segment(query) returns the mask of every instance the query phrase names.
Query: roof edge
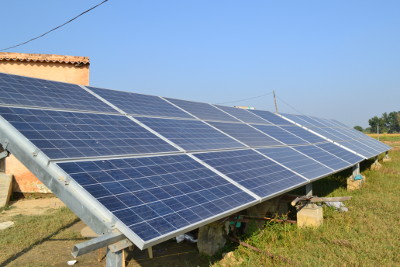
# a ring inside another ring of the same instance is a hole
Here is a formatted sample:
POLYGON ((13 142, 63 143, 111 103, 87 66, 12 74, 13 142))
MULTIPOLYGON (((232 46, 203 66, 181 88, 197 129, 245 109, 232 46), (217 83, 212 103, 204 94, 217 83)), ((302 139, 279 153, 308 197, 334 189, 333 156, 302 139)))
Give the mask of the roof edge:
POLYGON ((36 54, 20 53, 4 52, 0 52, 0 61, 21 61, 28 62, 32 61, 33 62, 44 62, 61 63, 70 64, 89 65, 90 61, 89 57, 73 56, 64 55, 44 54, 36 54))

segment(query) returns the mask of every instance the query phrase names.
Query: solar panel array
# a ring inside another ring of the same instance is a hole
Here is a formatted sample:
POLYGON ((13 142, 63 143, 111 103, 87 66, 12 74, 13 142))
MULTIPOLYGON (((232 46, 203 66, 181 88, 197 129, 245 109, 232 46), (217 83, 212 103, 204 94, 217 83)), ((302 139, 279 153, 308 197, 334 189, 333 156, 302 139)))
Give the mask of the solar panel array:
POLYGON ((284 114, 280 116, 267 111, 246 110, 217 105, 90 87, 86 87, 0 73, 0 114, 8 126, 0 131, 18 130, 20 135, 42 152, 64 175, 76 183, 84 191, 84 198, 93 200, 99 208, 106 209, 111 221, 119 222, 121 232, 141 248, 153 244, 208 223, 280 194, 354 165, 363 160, 388 150, 387 146, 347 127, 337 121, 299 115, 284 114))

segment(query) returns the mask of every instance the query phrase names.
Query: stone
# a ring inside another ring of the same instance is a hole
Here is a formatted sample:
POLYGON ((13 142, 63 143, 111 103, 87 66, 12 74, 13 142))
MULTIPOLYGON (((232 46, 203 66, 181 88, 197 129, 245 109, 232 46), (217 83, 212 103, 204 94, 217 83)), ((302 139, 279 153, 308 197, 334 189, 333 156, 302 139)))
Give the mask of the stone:
POLYGON ((13 226, 14 224, 15 223, 11 221, 7 221, 5 222, 1 222, 0 225, 0 230, 4 230, 8 228, 13 226))
POLYGON ((219 261, 219 265, 223 267, 240 266, 242 266, 244 259, 242 258, 236 258, 232 251, 227 253, 223 254, 223 258, 219 261))
POLYGON ((297 226, 300 228, 311 227, 316 228, 323 224, 323 210, 321 206, 317 206, 316 204, 306 204, 302 209, 297 212, 297 226))
POLYGON ((376 160, 371 166, 371 168, 370 166, 371 170, 380 170, 382 168, 382 164, 380 163, 376 160))
POLYGON ((229 226, 229 222, 222 223, 218 221, 213 223, 203 226, 199 228, 197 246, 200 253, 205 255, 212 256, 225 246, 226 242, 227 229, 229 229, 226 224, 229 226))
POLYGON ((12 186, 13 176, 10 174, 0 173, 0 208, 8 205, 12 192, 12 186))
POLYGON ((385 157, 381 160, 384 162, 388 162, 392 161, 392 160, 389 155, 385 155, 385 157))
POLYGON ((361 189, 362 186, 365 180, 363 175, 363 179, 359 180, 354 180, 354 177, 352 176, 347 179, 347 191, 352 191, 356 190, 361 189))

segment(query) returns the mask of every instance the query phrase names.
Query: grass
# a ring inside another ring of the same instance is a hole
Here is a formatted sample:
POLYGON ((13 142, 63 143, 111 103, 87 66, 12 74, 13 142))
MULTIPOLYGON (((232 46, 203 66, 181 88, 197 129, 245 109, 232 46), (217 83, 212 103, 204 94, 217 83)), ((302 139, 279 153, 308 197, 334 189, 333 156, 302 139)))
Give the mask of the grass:
MULTIPOLYGON (((264 229, 244 238, 245 242, 256 247, 290 259, 294 263, 290 264, 279 260, 273 260, 265 255, 241 246, 234 248, 233 254, 241 266, 289 266, 293 265, 304 266, 400 266, 400 215, 399 211, 400 199, 400 185, 399 181, 400 169, 400 150, 394 149, 389 153, 393 161, 384 163, 384 167, 379 171, 364 170, 363 174, 367 177, 367 181, 362 190, 347 192, 344 187, 344 177, 329 177, 318 182, 314 188, 314 192, 320 196, 353 196, 352 200, 345 202, 350 211, 346 213, 340 213, 324 207, 324 225, 317 229, 298 229, 296 225, 267 223, 264 229)), ((400 135, 384 137, 394 142, 400 142, 400 135)), ((224 260, 214 263, 214 266, 226 266, 224 260)))
POLYGON ((22 254, 45 241, 58 235, 68 235, 69 238, 76 238, 75 233, 66 231, 62 231, 77 221, 77 217, 66 207, 55 210, 50 210, 47 214, 43 215, 30 216, 18 215, 12 218, 15 224, 13 227, 0 231, 0 266, 6 265, 21 254, 22 254))

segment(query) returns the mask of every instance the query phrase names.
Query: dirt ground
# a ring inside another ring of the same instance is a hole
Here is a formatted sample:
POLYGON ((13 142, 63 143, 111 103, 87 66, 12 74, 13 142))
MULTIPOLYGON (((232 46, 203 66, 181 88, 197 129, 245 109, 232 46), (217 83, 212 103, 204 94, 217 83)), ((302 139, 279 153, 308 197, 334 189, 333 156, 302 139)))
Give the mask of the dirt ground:
MULTIPOLYGON (((78 221, 61 232, 47 240, 31 248, 25 249, 16 255, 13 260, 6 266, 68 266, 67 261, 74 260, 71 254, 73 246, 86 240, 88 240, 80 235, 81 230, 86 226, 82 221, 78 221), (76 232, 75 238, 63 238, 63 236, 71 236, 71 232, 76 232)), ((173 239, 153 247, 153 259, 149 259, 147 250, 142 251, 136 248, 126 253, 126 266, 150 266, 154 267, 161 266, 210 266, 209 258, 199 255, 196 244, 187 243, 183 242, 178 244, 173 239)), ((12 208, 3 212, 0 217, 0 222, 12 220, 12 217, 19 214, 26 215, 40 215, 65 205, 57 198, 42 198, 44 199, 21 200, 10 203, 12 208)), ((77 262, 74 266, 105 266, 106 262, 105 257, 105 249, 101 249, 76 258, 77 262)))

